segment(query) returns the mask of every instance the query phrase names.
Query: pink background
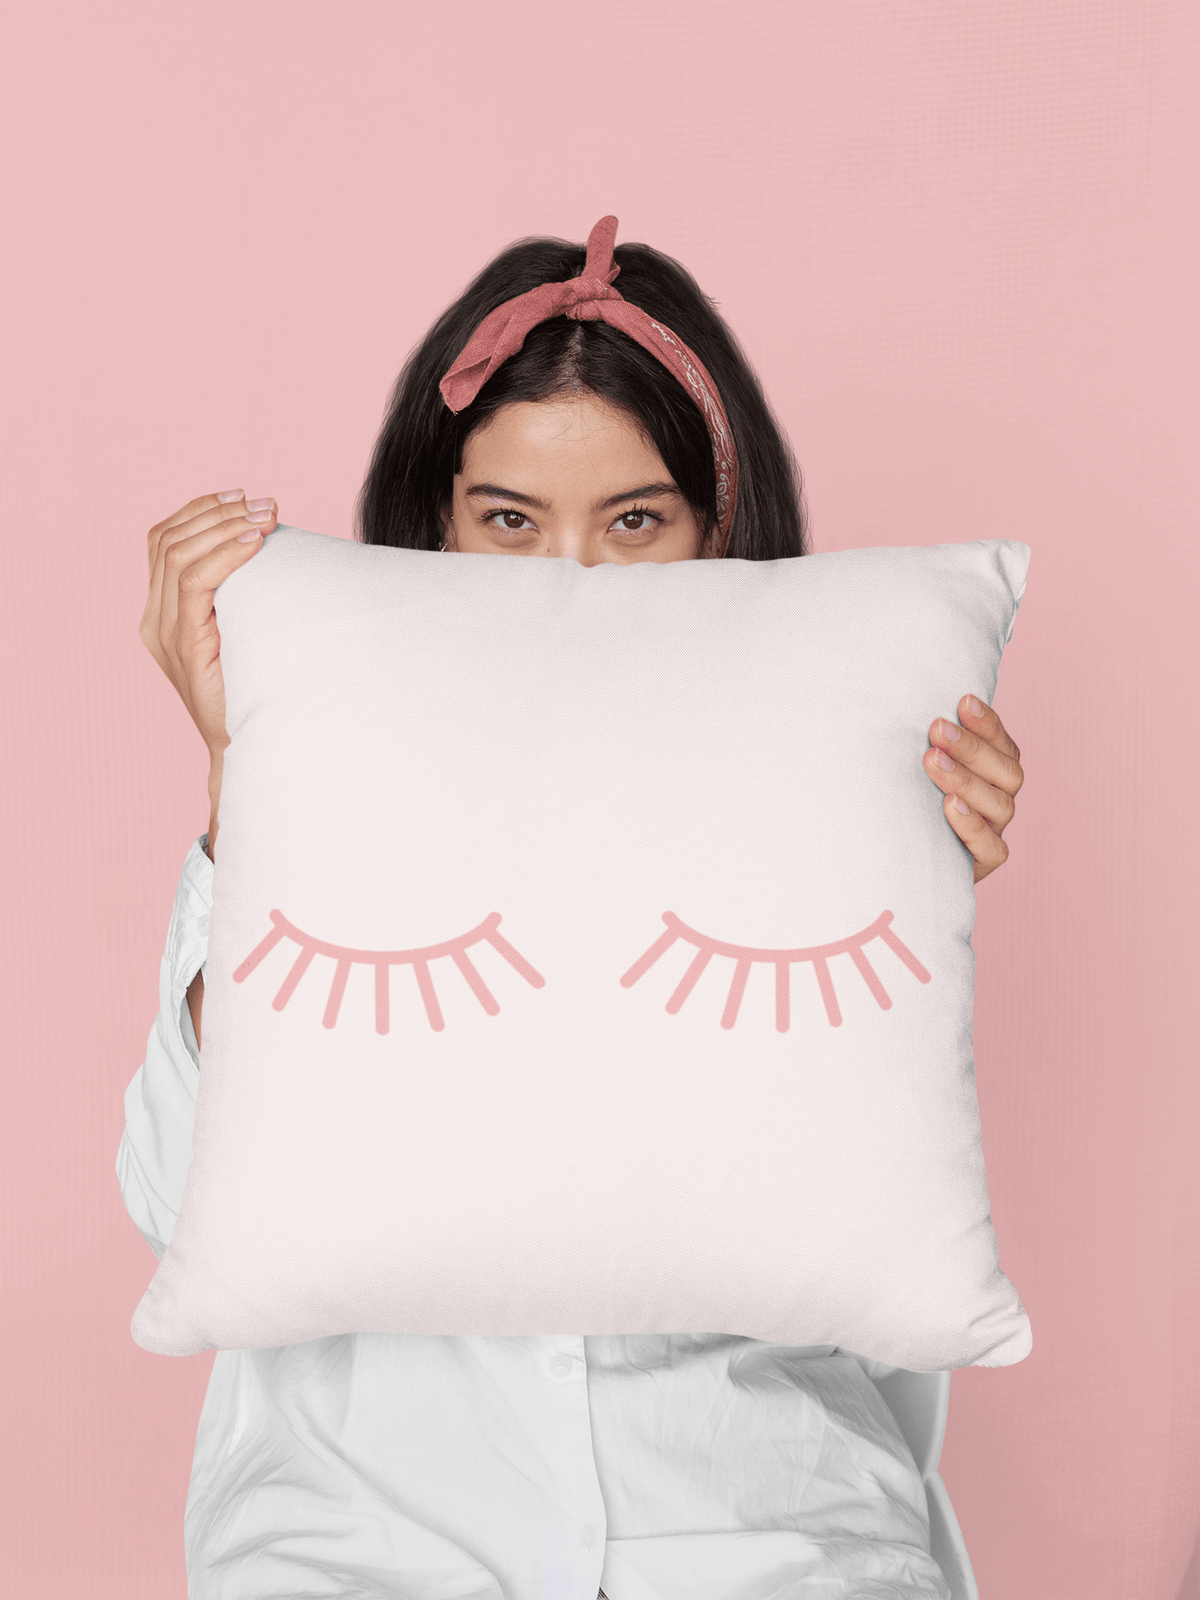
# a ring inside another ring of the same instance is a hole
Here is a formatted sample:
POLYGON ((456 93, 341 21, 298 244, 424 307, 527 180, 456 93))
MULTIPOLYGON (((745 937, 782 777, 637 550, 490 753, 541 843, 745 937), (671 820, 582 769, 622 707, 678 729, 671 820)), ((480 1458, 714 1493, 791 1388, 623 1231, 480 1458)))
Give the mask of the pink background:
MULTIPOLYGON (((1028 769, 1006 868, 979 888, 978 1088, 1001 1260, 1031 1312, 1035 1351, 1017 1367, 956 1373, 942 1466, 985 1600, 1163 1600, 1200 1594, 1194 1546, 1200 1497, 1197 1250, 1195 1000, 1195 687, 1200 11, 1192 3, 1038 0, 989 4, 610 0, 600 8, 544 3, 142 4, 7 6, 2 74, 4 585, 3 1011, 8 1060, 2 1162, 5 1235, 4 1595, 183 1600, 182 1516, 197 1418, 212 1355, 174 1361, 140 1352, 127 1327, 155 1260, 122 1208, 114 1169, 126 1084, 143 1056, 173 888, 186 847, 206 824, 204 752, 177 698, 138 641, 148 526, 198 494, 236 486, 277 497, 283 522, 343 533, 397 367, 432 319, 494 251, 530 232, 582 239, 601 214, 687 263, 743 340, 801 459, 816 548, 1017 536, 1033 546, 1030 585, 996 698, 1028 769)), ((853 798, 854 728, 842 752, 853 798)))

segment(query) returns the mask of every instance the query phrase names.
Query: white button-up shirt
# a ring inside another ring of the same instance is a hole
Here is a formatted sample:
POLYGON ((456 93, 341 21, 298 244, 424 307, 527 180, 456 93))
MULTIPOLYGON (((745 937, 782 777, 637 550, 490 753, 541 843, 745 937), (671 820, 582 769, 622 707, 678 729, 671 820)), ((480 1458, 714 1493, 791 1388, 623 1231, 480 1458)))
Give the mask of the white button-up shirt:
MULTIPOLYGON (((217 1351, 199 1423, 184 1524, 189 1600, 359 1600, 676 1600, 949 1600, 950 1589, 930 1554, 927 1497, 913 1457, 861 1358, 829 1347, 795 1347, 713 1332, 644 1335, 432 1336, 369 1332, 329 1337, 294 1345, 217 1351)), ((160 1259, 171 1238, 188 1169, 199 1066, 185 989, 206 958, 213 871, 200 839, 190 848, 182 871, 161 967, 160 1005, 143 1062, 125 1092, 126 1125, 115 1164, 125 1206, 160 1259)))

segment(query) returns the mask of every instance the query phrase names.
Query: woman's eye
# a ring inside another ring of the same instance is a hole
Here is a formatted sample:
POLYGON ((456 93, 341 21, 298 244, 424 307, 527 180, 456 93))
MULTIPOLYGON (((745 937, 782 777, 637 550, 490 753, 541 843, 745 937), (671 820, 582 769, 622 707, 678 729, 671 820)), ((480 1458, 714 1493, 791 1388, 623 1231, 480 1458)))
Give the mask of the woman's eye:
MULTIPOLYGON (((614 525, 615 531, 622 533, 638 533, 650 530, 656 524, 662 521, 662 517, 646 508, 638 508, 619 515, 614 525)), ((503 508, 488 514, 483 521, 500 531, 523 531, 521 526, 529 520, 524 513, 512 508, 503 508), (503 519, 500 523, 495 522, 496 517, 503 519)))
POLYGON ((528 520, 523 513, 513 509, 503 509, 490 514, 483 520, 502 531, 520 531, 520 524, 528 520), (497 515, 502 517, 506 520, 501 524, 496 524, 494 519, 497 515), (507 519, 516 519, 511 521, 507 519))
POLYGON ((621 514, 616 521, 620 526, 617 531, 628 532, 636 532, 647 531, 656 523, 662 520, 658 515, 644 508, 640 508, 621 514))

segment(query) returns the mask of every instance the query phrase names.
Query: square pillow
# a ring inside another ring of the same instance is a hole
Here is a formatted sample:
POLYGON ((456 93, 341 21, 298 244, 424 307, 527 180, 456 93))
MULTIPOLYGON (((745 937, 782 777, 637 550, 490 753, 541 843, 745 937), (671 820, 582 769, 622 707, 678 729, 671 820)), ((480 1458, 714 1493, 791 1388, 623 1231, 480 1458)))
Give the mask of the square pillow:
POLYGON ((718 1331, 798 1345, 836 1345, 911 1371, 1013 1364, 1031 1350, 1030 1322, 997 1257, 972 1062, 974 871, 921 764, 929 725, 971 691, 990 701, 1024 584, 1029 549, 1007 540, 858 550, 779 560, 616 564, 374 547, 284 526, 216 594, 230 735, 222 786, 192 1159, 173 1239, 131 1321, 136 1343, 163 1355, 291 1343, 353 1331, 496 1335, 718 1331))

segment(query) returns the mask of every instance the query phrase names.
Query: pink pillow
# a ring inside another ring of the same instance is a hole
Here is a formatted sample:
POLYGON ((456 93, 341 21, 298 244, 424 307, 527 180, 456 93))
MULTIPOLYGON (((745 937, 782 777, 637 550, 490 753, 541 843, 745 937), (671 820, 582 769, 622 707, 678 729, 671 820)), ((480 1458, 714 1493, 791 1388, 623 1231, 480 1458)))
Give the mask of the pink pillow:
POLYGON ((216 596, 229 715, 192 1160, 173 1239, 132 1319, 135 1342, 164 1355, 289 1343, 352 1331, 488 1335, 719 1331, 799 1345, 834 1344, 909 1370, 1015 1363, 1031 1350, 1030 1321, 997 1259, 971 1057, 973 869, 921 764, 929 723, 970 690, 990 701, 1023 586, 1029 550, 1012 541, 853 551, 777 561, 608 564, 383 549, 282 526, 216 596))

